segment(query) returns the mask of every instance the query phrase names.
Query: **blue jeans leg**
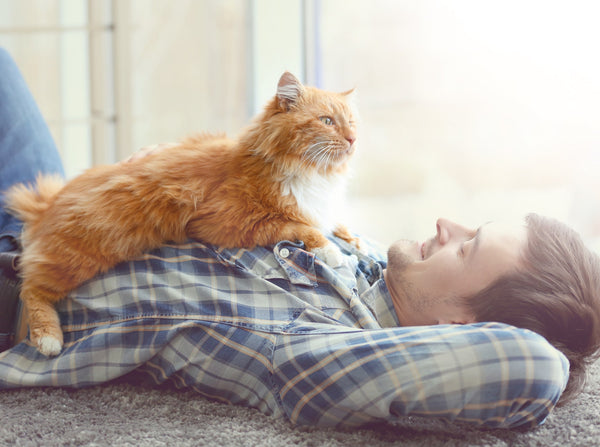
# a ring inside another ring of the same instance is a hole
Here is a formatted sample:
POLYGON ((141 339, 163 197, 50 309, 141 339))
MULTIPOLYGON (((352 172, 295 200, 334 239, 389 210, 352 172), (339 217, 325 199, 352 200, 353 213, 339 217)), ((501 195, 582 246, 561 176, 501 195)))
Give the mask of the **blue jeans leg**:
MULTIPOLYGON (((32 182, 39 173, 56 173, 64 176, 62 162, 49 130, 27 85, 14 61, 5 49, 0 48, 0 193, 15 183, 24 182, 32 182)), ((2 195, 0 197, 0 252, 10 250, 13 246, 13 238, 20 233, 22 225, 20 221, 6 212, 2 195)))
POLYGON ((22 222, 7 213, 4 204, 3 192, 13 184, 22 182, 31 183, 39 173, 58 174, 65 176, 60 157, 48 128, 22 75, 8 52, 0 47, 0 264, 0 351, 9 347, 12 339, 12 333, 16 319, 15 313, 19 313, 20 305, 18 299, 19 285, 14 268, 14 252, 17 247, 16 239, 22 229, 22 222))

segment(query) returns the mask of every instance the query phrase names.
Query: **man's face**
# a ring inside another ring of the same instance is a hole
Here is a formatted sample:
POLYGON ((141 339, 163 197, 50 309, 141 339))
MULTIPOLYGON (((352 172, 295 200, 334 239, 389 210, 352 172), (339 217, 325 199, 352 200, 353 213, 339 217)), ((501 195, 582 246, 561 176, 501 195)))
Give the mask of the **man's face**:
POLYGON ((527 233, 524 225, 509 225, 497 223, 487 223, 476 229, 470 229, 444 219, 439 219, 436 225, 438 234, 423 243, 411 241, 398 241, 391 246, 388 252, 388 264, 385 274, 385 279, 393 299, 396 311, 402 326, 408 326, 438 324, 463 324, 475 322, 474 318, 460 302, 460 298, 469 296, 485 288, 501 276, 520 267, 520 255, 526 246, 527 233))

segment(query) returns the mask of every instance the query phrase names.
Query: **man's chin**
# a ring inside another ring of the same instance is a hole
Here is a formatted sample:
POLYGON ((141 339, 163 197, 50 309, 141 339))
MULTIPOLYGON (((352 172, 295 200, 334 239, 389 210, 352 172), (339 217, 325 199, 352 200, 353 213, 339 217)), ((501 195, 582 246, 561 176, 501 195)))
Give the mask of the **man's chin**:
POLYGON ((397 268, 401 265, 405 266, 422 259, 421 252, 421 245, 418 241, 404 240, 398 240, 391 245, 388 251, 388 264, 396 264, 397 268))
POLYGON ((388 262, 387 269, 396 274, 401 272, 418 259, 416 259, 415 247, 419 245, 417 242, 405 240, 400 240, 393 243, 388 250, 388 262))

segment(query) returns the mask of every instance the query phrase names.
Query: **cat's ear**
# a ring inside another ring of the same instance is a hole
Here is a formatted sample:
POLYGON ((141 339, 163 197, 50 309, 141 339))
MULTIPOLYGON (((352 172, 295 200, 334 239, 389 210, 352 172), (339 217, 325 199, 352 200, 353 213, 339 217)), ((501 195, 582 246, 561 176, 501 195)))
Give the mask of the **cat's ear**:
POLYGON ((356 88, 351 88, 353 89, 350 89, 341 93, 341 95, 346 96, 350 99, 351 98, 356 95, 356 88))
POLYGON ((296 103, 304 91, 304 87, 298 79, 294 75, 289 72, 285 72, 280 78, 277 89, 278 104, 283 110, 288 111, 292 105, 296 103))
POLYGON ((358 94, 355 87, 351 89, 341 93, 345 98, 350 107, 353 112, 353 113, 356 117, 358 115, 357 108, 357 98, 358 94))

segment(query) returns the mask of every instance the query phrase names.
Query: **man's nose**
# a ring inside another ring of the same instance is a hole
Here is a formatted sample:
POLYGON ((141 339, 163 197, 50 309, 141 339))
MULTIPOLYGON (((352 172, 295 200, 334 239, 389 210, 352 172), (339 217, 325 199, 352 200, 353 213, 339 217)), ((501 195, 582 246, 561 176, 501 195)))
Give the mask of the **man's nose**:
POLYGON ((445 245, 448 241, 449 239, 448 224, 449 221, 445 220, 447 219, 439 218, 436 222, 437 237, 439 245, 445 245))
POLYGON ((468 229, 466 227, 444 218, 439 218, 436 223, 438 241, 440 245, 444 245, 454 237, 462 235, 468 233, 468 229))

